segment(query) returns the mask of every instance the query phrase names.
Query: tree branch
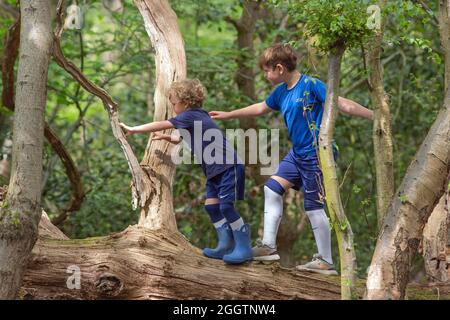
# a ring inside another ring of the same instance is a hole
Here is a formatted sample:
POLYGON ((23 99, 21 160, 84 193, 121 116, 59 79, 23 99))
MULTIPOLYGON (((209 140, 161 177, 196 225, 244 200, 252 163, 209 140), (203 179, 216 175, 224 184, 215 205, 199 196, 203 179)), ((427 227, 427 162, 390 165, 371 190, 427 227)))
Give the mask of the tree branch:
POLYGON ((10 16, 14 19, 18 19, 20 16, 20 11, 16 8, 10 5, 3 0, 0 0, 0 12, 5 12, 6 14, 10 16))
POLYGON ((60 40, 63 30, 63 5, 64 1, 60 0, 57 7, 57 26, 54 35, 54 42, 52 55, 58 65, 69 73, 75 80, 79 82, 84 89, 101 99, 109 116, 112 129, 114 135, 122 149, 126 158, 132 174, 132 193, 133 197, 132 202, 133 209, 136 209, 139 204, 140 208, 145 206, 150 197, 150 191, 144 186, 151 185, 150 179, 142 169, 129 144, 124 134, 119 125, 118 106, 106 91, 96 85, 84 76, 84 74, 77 68, 75 64, 65 58, 60 45, 60 40))
POLYGON ((431 8, 423 1, 421 0, 414 0, 414 2, 415 2, 421 6, 424 10, 425 12, 429 14, 432 19, 432 22, 435 27, 438 27, 439 25, 439 21, 438 19, 431 8))

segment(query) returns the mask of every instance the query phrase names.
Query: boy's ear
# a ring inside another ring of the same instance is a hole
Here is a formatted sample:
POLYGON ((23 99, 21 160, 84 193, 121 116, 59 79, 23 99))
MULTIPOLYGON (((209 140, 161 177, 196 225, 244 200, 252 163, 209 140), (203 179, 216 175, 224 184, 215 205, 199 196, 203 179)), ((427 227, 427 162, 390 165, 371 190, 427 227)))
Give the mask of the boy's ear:
POLYGON ((285 68, 282 64, 277 64, 275 67, 275 69, 279 71, 281 75, 283 72, 284 74, 285 68))

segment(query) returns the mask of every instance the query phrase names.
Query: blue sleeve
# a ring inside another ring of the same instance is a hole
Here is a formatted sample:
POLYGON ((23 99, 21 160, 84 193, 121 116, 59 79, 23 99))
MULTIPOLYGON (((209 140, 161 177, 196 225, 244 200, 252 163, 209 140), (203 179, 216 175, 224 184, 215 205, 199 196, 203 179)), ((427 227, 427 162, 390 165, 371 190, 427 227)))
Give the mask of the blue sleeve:
POLYGON ((325 84, 320 80, 315 78, 313 80, 312 88, 312 92, 319 102, 325 102, 326 96, 326 88, 325 84))
POLYGON ((265 100, 265 102, 269 108, 278 111, 280 110, 279 99, 281 86, 279 86, 274 90, 273 90, 269 97, 265 100))
POLYGON ((188 129, 188 128, 193 126, 193 122, 194 120, 190 112, 186 111, 185 111, 172 118, 168 119, 168 121, 172 123, 176 129, 188 129))

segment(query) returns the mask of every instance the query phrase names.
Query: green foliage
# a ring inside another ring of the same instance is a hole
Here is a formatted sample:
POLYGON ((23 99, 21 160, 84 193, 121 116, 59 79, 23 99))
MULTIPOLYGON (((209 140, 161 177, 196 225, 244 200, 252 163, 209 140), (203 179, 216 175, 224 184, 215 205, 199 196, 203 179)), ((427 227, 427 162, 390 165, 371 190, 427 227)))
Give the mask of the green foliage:
POLYGON ((297 21, 304 23, 304 34, 307 38, 316 39, 315 44, 321 51, 327 52, 338 44, 350 48, 359 46, 364 39, 373 34, 373 30, 369 29, 367 24, 369 16, 367 9, 375 1, 361 0, 307 0, 290 2, 289 11, 297 21))
POLYGON ((408 202, 408 199, 406 195, 401 195, 399 196, 399 200, 400 200, 402 204, 404 204, 408 202))

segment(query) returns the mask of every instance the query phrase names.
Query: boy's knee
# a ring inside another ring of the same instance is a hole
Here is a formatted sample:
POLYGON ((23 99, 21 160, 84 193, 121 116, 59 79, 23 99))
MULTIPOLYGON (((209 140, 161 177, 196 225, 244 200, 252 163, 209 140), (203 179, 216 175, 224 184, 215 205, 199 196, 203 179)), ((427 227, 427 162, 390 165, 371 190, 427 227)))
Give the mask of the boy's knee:
POLYGON ((280 195, 282 197, 285 192, 285 190, 283 186, 276 180, 272 178, 269 178, 265 184, 265 188, 263 189, 267 188, 280 195))
POLYGON ((324 203, 321 201, 317 199, 308 199, 306 196, 304 200, 304 205, 305 211, 311 211, 315 210, 324 209, 324 203))
POLYGON ((220 210, 222 213, 226 213, 234 211, 234 203, 232 202, 224 202, 219 204, 220 210))

